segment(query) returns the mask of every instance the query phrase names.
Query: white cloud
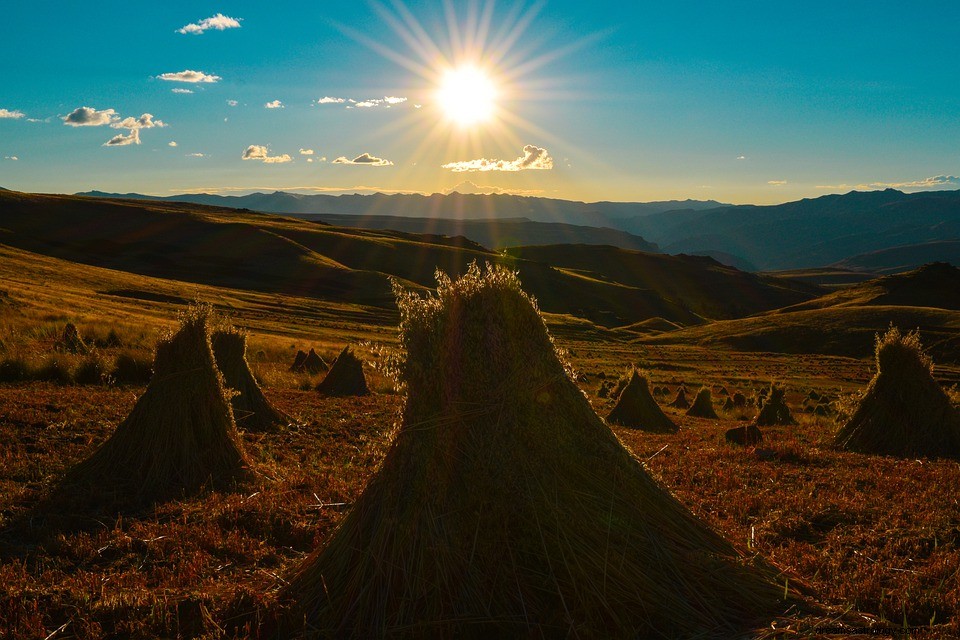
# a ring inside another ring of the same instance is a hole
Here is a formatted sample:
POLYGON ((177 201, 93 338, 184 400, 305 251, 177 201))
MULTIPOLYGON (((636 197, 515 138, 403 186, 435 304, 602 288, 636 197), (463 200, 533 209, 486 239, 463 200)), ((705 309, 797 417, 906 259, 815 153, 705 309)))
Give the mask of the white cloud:
POLYGON ((177 147, 178 145, 176 141, 170 141, 168 144, 168 146, 173 147, 177 147))
POLYGON ((0 108, 0 119, 19 119, 24 117, 26 115, 24 113, 18 110, 9 110, 4 108, 0 108))
POLYGON ((213 83, 223 79, 219 76, 205 73, 201 71, 189 70, 178 72, 164 73, 156 77, 161 80, 177 82, 194 83, 213 83))
POLYGON ((162 120, 153 120, 153 114, 145 113, 138 118, 128 117, 122 120, 111 122, 110 127, 118 129, 137 129, 162 128, 167 126, 162 120))
POLYGON ((773 186, 782 186, 787 184, 787 180, 771 180, 767 182, 767 184, 773 186))
POLYGON ((496 171, 513 172, 527 170, 553 170, 553 160, 546 149, 531 145, 526 145, 523 149, 523 156, 511 161, 481 158, 473 160, 448 163, 441 167, 456 172, 481 172, 496 171))
POLYGON ((194 92, 193 90, 185 88, 178 88, 180 87, 171 89, 171 92, 177 94, 193 94, 194 92))
POLYGON ((98 110, 94 108, 84 106, 76 109, 68 115, 60 117, 66 125, 74 127, 89 126, 100 126, 109 124, 120 118, 114 109, 98 110))
POLYGON ((308 149, 300 148, 298 152, 302 155, 310 156, 314 155, 314 151, 312 149, 308 149))
POLYGON ((960 176, 946 175, 939 175, 912 181, 896 182, 881 182, 867 183, 852 185, 847 184, 829 185, 817 185, 816 189, 833 190, 869 190, 886 189, 890 188, 895 189, 926 189, 943 187, 960 186, 960 176))
POLYGON ((238 105, 238 101, 236 100, 227 100, 226 103, 231 107, 235 107, 238 105))
POLYGON ((254 160, 263 162, 268 164, 279 163, 285 163, 292 162, 292 158, 288 154, 284 154, 277 156, 270 156, 268 147, 261 145, 249 145, 240 157, 244 160, 254 160))
POLYGON ((271 109, 286 108, 280 100, 274 100, 264 104, 264 108, 271 109))
POLYGON ((382 100, 376 99, 370 99, 372 100, 367 100, 355 103, 356 108, 371 108, 379 106, 382 102, 382 100))
POLYGON ((314 159, 309 157, 307 159, 306 157, 306 162, 311 163, 315 160, 314 159))
POLYGON ((4 156, 4 159, 13 161, 17 161, 19 160, 18 156, 4 156))
POLYGON ((735 159, 740 160, 745 160, 748 158, 744 155, 740 155, 735 159))
POLYGON ((133 144, 140 145, 139 129, 131 129, 128 135, 120 134, 115 136, 101 146, 125 146, 133 144))
POLYGON ((363 153, 352 160, 342 156, 332 161, 335 164, 342 164, 364 166, 390 166, 394 164, 393 162, 382 158, 375 157, 368 153, 363 153))
POLYGON ((201 20, 197 23, 190 23, 179 29, 175 32, 182 34, 200 35, 206 31, 212 29, 221 31, 232 28, 240 28, 240 21, 243 19, 238 19, 226 16, 220 13, 211 17, 201 20))
POLYGON ((396 104, 400 104, 407 101, 407 98, 401 97, 388 96, 383 99, 383 103, 384 102, 391 105, 396 104))
POLYGON ((202 158, 207 156, 203 153, 188 153, 190 154, 186 154, 185 153, 186 157, 198 158, 202 158))
POLYGON ((343 103, 347 100, 343 98, 326 96, 321 98, 316 102, 319 104, 338 104, 343 103))

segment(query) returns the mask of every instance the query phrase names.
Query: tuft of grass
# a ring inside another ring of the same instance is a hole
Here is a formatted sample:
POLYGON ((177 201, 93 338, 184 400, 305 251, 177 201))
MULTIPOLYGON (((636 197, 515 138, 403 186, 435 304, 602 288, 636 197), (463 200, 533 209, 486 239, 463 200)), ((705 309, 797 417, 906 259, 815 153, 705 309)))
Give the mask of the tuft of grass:
POLYGON ((126 351, 117 356, 114 367, 110 375, 114 382, 121 385, 133 385, 137 386, 147 384, 150 380, 152 375, 153 367, 152 361, 143 355, 134 352, 126 351))
POLYGON ((94 350, 82 359, 76 367, 74 371, 74 381, 78 384, 86 385, 97 384, 106 384, 111 381, 110 370, 107 362, 102 354, 94 350))
POLYGON ((69 362, 65 357, 58 355, 51 355, 45 359, 38 369, 33 374, 34 379, 64 385, 68 385, 74 383, 74 377, 69 362))

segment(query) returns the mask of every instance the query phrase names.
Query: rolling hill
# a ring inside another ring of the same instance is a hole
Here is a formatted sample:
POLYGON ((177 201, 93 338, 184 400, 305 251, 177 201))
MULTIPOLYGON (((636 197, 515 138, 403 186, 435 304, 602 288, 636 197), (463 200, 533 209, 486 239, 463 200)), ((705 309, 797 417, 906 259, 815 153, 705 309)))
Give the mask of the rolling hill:
POLYGON ((835 263, 836 268, 885 274, 896 273, 909 270, 930 262, 946 262, 956 265, 960 265, 960 240, 940 240, 928 242, 893 247, 852 256, 835 263))

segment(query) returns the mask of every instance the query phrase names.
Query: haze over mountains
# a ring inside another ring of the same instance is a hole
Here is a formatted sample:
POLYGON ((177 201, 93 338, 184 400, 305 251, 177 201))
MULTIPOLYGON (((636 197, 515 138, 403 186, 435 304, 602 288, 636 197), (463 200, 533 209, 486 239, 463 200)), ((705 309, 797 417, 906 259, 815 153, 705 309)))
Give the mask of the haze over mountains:
POLYGON ((901 271, 935 260, 956 260, 960 238, 960 191, 939 191, 908 194, 890 188, 885 191, 853 192, 766 206, 721 204, 713 201, 672 201, 645 203, 579 202, 503 194, 363 195, 308 195, 280 192, 232 196, 189 194, 166 197, 90 192, 81 195, 176 201, 248 209, 265 212, 303 215, 346 225, 348 216, 361 216, 350 222, 351 226, 464 236, 489 248, 568 242, 611 245, 625 248, 711 256, 729 265, 766 271, 835 265, 881 273, 901 271))

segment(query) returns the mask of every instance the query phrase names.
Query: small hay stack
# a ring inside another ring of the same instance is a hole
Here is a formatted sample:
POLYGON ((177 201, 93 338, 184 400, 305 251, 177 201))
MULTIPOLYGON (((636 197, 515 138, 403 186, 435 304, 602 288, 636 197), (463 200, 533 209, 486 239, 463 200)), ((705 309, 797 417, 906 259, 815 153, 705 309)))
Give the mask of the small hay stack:
POLYGON ((88 458, 71 469, 64 480, 65 485, 92 488, 99 492, 114 494, 128 500, 151 501, 177 497, 195 492, 205 486, 228 489, 249 476, 249 463, 238 436, 228 396, 214 361, 208 329, 209 307, 194 307, 182 317, 180 329, 173 336, 162 338, 157 344, 153 377, 131 412, 105 443, 88 458))
POLYGON ((719 418, 714 409, 712 401, 712 395, 709 387, 701 387, 696 396, 693 403, 685 414, 688 416, 702 418, 715 419, 719 418))
POLYGON ((765 400, 760 409, 755 421, 755 425, 762 426, 785 425, 793 425, 797 424, 793 417, 785 400, 785 388, 771 384, 768 392, 764 394, 765 400))
POLYGON ((304 350, 298 350, 293 363, 289 369, 290 372, 299 373, 304 371, 304 365, 308 355, 304 350))
POLYGON ((291 418, 274 407, 264 395, 249 367, 246 357, 247 335, 238 329, 222 329, 212 333, 211 342, 216 364, 223 377, 226 386, 236 392, 231 398, 231 405, 237 426, 249 432, 261 432, 273 430, 277 427, 291 423, 291 418))
POLYGON ((932 360, 923 353, 918 332, 903 334, 893 326, 882 338, 878 334, 876 346, 877 371, 849 420, 838 430, 835 441, 839 448, 857 452, 907 457, 960 457, 960 415, 952 405, 949 398, 932 376, 932 360))
POLYGON ((677 391, 674 400, 670 402, 668 406, 681 409, 686 409, 690 407, 690 404, 686 396, 686 390, 684 386, 680 386, 677 391))
POLYGON ((304 360, 302 369, 308 373, 313 374, 317 374, 329 370, 329 366, 323 359, 312 347, 304 360))
POLYGON ((362 364, 348 345, 344 347, 327 374, 324 379, 316 388, 321 394, 331 396, 354 396, 367 395, 369 392, 363 371, 362 364))
POLYGON ((53 346, 56 351, 77 354, 86 354, 90 352, 90 348, 83 340, 76 326, 72 323, 67 323, 60 337, 53 346))
POLYGON ((614 408, 606 418, 609 423, 656 433, 676 433, 679 429, 663 412, 651 394, 649 388, 647 378, 634 368, 630 374, 628 383, 620 395, 614 408))
POLYGON ((731 411, 735 409, 737 405, 735 403, 732 397, 727 396, 721 408, 725 411, 731 411))
POLYGON ((292 606, 286 636, 331 637, 611 637, 734 637, 780 613, 787 606, 769 565, 747 563, 725 540, 697 518, 648 474, 597 415, 560 360, 539 314, 513 273, 496 266, 482 272, 475 264, 455 282, 441 275, 435 298, 400 294, 401 344, 407 355, 399 370, 406 394, 400 428, 380 468, 327 544, 307 558, 280 594, 292 606))
POLYGON ((747 399, 744 394, 738 391, 734 393, 732 397, 734 406, 739 408, 747 406, 747 399))

